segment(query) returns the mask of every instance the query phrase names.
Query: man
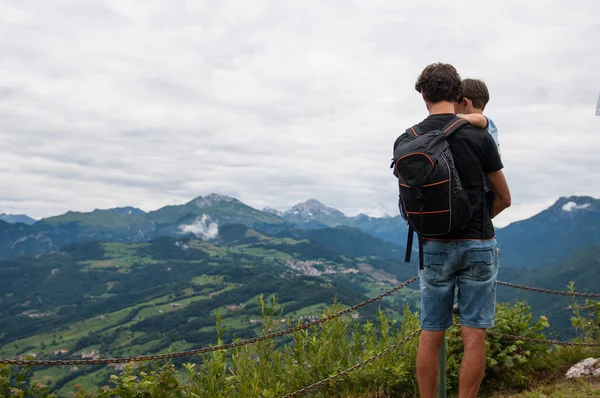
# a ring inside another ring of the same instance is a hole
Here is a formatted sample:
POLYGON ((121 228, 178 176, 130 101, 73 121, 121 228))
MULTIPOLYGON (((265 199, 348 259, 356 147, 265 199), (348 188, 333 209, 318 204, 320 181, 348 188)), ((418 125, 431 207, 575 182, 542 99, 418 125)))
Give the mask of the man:
MULTIPOLYGON (((419 269, 421 297, 421 333, 417 361, 417 375, 421 398, 434 398, 438 379, 438 351, 444 338, 445 330, 451 326, 455 287, 458 287, 461 329, 464 345, 464 353, 459 376, 459 398, 476 397, 484 374, 485 366, 485 328, 494 327, 496 284, 499 262, 494 230, 491 219, 511 205, 510 193, 502 171, 503 166, 493 139, 485 129, 466 124, 447 138, 460 180, 472 206, 472 216, 463 229, 432 239, 423 239, 423 269, 419 269), (496 195, 491 214, 483 208, 483 172, 487 177, 490 188, 496 195)), ((438 63, 426 66, 415 85, 415 89, 421 94, 430 115, 417 126, 423 132, 441 129, 455 118, 455 104, 462 96, 463 85, 458 73, 452 65, 438 63)), ((394 148, 406 138, 403 134, 395 141, 394 148)))

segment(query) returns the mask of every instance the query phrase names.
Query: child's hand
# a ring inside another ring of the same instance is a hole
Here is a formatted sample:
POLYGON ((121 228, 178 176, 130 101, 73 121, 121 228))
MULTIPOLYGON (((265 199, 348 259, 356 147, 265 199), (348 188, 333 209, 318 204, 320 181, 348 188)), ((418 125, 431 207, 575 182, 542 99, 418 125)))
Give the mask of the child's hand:
POLYGON ((484 115, 480 114, 472 113, 474 114, 457 114, 457 115, 476 127, 481 128, 487 128, 488 124, 487 118, 484 115))

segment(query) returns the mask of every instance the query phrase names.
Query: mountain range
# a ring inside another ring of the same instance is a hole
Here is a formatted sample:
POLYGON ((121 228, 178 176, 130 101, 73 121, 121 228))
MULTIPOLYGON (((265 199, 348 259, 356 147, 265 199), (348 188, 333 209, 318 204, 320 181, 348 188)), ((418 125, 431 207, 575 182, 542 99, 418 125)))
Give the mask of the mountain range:
MULTIPOLYGON (((217 234, 219 226, 230 224, 242 224, 259 231, 271 234, 286 233, 297 230, 313 230, 343 226, 359 229, 372 236, 400 245, 405 245, 407 233, 406 223, 399 215, 394 217, 372 217, 362 214, 350 218, 338 210, 327 206, 315 199, 310 199, 283 212, 268 208, 260 210, 251 207, 234 198, 215 193, 204 197, 200 196, 185 204, 166 206, 148 213, 133 207, 126 207, 88 212, 68 212, 62 215, 42 219, 31 225, 0 221, 0 259, 7 259, 26 254, 35 254, 73 243, 93 240, 117 242, 141 242, 164 236, 175 237, 192 234, 210 241, 217 234)), ((560 197, 551 207, 528 219, 513 223, 503 228, 496 228, 498 241, 503 253, 502 264, 509 267, 540 266, 549 265, 565 259, 571 254, 587 245, 600 242, 600 200, 584 196, 560 197)))
POLYGON ((219 226, 230 224, 241 224, 268 233, 277 233, 291 229, 313 229, 343 225, 360 229, 374 236, 396 243, 401 243, 405 239, 407 228, 400 216, 377 218, 361 215, 350 217, 313 199, 295 206, 287 212, 281 213, 271 210, 262 211, 251 207, 234 198, 216 194, 211 194, 204 197, 200 196, 185 204, 168 206, 147 213, 133 207, 99 210, 86 213, 71 211, 61 215, 42 219, 32 225, 0 221, 0 260, 27 254, 34 254, 53 249, 72 243, 93 240, 120 242, 141 242, 163 236, 178 237, 190 233, 210 239, 210 225, 219 226))

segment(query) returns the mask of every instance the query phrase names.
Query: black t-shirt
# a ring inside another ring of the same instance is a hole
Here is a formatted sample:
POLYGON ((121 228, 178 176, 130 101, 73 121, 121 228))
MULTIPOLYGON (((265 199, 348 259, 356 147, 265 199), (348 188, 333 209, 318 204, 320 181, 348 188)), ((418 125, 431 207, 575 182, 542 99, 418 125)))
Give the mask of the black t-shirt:
MULTIPOLYGON (((487 207, 483 207, 483 173, 495 172, 503 168, 496 144, 492 137, 486 129, 478 128, 467 123, 447 139, 448 141, 462 185, 467 193, 474 208, 474 214, 467 226, 461 231, 442 236, 438 239, 449 240, 474 239, 490 239, 496 236, 487 207)), ((418 125, 423 132, 442 128, 455 117, 454 113, 430 115, 418 125)), ((394 145, 394 151, 400 138, 399 136, 394 145)))

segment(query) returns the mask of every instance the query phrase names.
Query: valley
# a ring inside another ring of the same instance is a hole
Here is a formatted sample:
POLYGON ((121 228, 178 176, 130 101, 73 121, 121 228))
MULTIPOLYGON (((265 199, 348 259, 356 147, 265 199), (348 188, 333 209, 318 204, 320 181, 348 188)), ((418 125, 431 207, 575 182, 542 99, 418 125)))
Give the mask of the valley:
MULTIPOLYGON (((147 213, 133 207, 81 213, 72 212, 29 224, 0 222, 0 357, 49 359, 118 357, 192 349, 216 344, 219 335, 225 342, 257 336, 263 326, 261 300, 267 303, 276 298, 284 310, 278 320, 283 328, 316 319, 335 302, 348 307, 375 296, 416 275, 416 255, 410 265, 404 262, 405 225, 399 217, 371 218, 367 216, 349 217, 312 199, 285 212, 254 209, 233 198, 210 194, 180 206, 171 206, 147 213)), ((502 249, 500 280, 564 291, 568 282, 573 280, 578 291, 597 292, 595 280, 600 264, 598 224, 600 212, 597 199, 586 197, 561 198, 553 207, 533 217, 497 230, 498 240, 502 249)), ((65 396, 77 383, 89 388, 107 383, 109 375, 122 370, 122 365, 107 366, 38 368, 33 377, 65 396)), ((549 301, 547 296, 500 287, 497 294, 500 301, 528 300, 536 316, 547 315, 554 332, 567 339, 574 336, 570 324, 569 297, 549 301)), ((363 324, 375 320, 378 306, 391 318, 401 321, 403 305, 409 304, 414 311, 419 309, 418 282, 376 303, 351 314, 363 324)), ((285 337, 276 341, 279 346, 291 340, 285 337)), ((188 357, 185 362, 200 361, 195 357, 188 357)))

